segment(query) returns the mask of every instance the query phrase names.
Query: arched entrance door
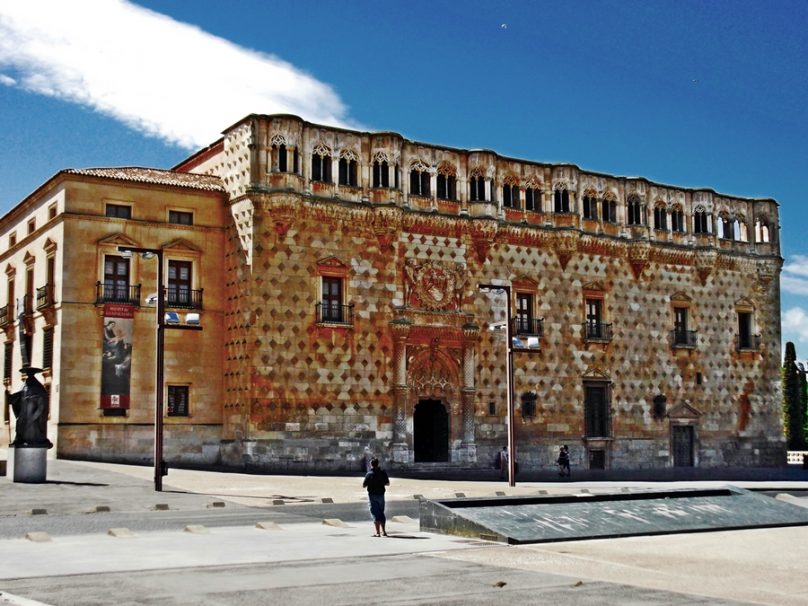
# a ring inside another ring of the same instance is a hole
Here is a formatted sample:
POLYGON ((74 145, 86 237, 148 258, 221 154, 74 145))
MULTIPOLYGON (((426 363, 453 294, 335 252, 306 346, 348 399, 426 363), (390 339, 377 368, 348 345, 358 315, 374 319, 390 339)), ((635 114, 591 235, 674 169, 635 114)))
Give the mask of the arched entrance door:
POLYGON ((449 423, 448 412, 440 400, 434 399, 420 399, 415 408, 413 418, 413 445, 415 462, 444 462, 449 460, 449 423))

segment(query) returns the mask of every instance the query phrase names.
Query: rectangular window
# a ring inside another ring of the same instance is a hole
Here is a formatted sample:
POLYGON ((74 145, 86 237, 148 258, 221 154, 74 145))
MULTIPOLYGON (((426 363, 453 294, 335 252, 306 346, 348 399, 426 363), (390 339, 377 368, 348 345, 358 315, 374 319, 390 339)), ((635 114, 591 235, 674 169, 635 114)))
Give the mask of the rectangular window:
POLYGON ((13 342, 6 342, 4 348, 4 376, 3 374, 5 380, 10 380, 12 373, 13 349, 13 342))
POLYGON ((584 384, 584 397, 585 423, 586 437, 592 438, 599 437, 608 437, 609 433, 609 413, 608 386, 604 384, 584 384))
POLYGON ((29 235, 33 233, 36 229, 36 220, 37 219, 33 218, 28 221, 27 226, 27 232, 29 235))
POLYGON ((43 330, 43 343, 42 366, 43 368, 48 369, 52 368, 53 360, 53 348, 54 328, 48 328, 43 330))
POLYGON ((191 212, 169 210, 169 223, 173 224, 186 225, 193 225, 193 213, 191 212))
POLYGON ((128 205, 110 204, 106 204, 105 215, 108 217, 126 219, 131 219, 131 213, 132 207, 128 205))
POLYGON ((48 207, 48 219, 51 220, 55 218, 57 214, 57 208, 56 204, 53 204, 48 207))
POLYGON ((753 329, 753 314, 750 312, 738 312, 738 349, 756 349, 756 342, 753 329))
POLYGON ((13 277, 9 277, 7 285, 7 305, 9 321, 12 322, 14 321, 14 317, 16 313, 15 304, 15 281, 13 277))
POLYGON ((341 278, 335 277, 322 277, 322 294, 321 313, 322 321, 327 322, 343 322, 344 318, 342 300, 343 302, 342 286, 343 282, 341 278))
POLYGON ((129 271, 129 259, 120 256, 112 255, 106 255, 104 267, 104 291, 103 296, 105 301, 120 302, 129 302, 129 297, 130 274, 129 271))
POLYGON ((526 293, 518 292, 516 295, 517 308, 516 313, 516 332, 523 334, 531 334, 534 332, 533 323, 533 304, 534 298, 531 293, 526 293))
POLYGON ((26 272, 25 294, 24 299, 24 310, 27 315, 33 314, 35 293, 34 280, 34 267, 27 267, 26 272))
POLYGON ((586 299, 586 314, 587 336, 598 338, 601 336, 602 314, 602 299, 586 299))
POLYGON ((526 210, 534 212, 540 212, 540 191, 530 187, 525 190, 525 204, 526 210))
POLYGON ((186 307, 191 305, 192 301, 192 262, 186 261, 168 260, 168 267, 166 302, 170 306, 179 306, 186 307))
POLYGON ((688 330, 687 319, 687 308, 679 307, 674 308, 674 331, 680 334, 684 334, 688 330))
POLYGON ((9 234, 9 247, 12 247, 16 245, 17 241, 17 239, 16 232, 13 232, 9 234))
POLYGON ((189 416, 189 387, 178 385, 167 385, 167 416, 180 416, 185 417, 189 416))

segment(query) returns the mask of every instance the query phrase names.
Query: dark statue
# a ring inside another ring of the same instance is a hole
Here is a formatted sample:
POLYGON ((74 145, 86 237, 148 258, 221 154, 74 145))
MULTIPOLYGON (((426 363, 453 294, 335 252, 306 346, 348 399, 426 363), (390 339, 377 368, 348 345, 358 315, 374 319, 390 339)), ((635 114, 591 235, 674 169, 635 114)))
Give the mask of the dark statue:
POLYGON ((49 401, 47 391, 34 375, 43 370, 30 366, 30 354, 28 347, 27 336, 24 331, 24 313, 19 316, 20 336, 20 344, 22 363, 21 372, 27 376, 22 390, 9 395, 9 400, 16 419, 15 432, 15 440, 9 445, 18 448, 51 448, 52 444, 47 437, 47 428, 49 401))
POLYGON ((20 448, 51 448, 52 444, 47 437, 48 403, 48 395, 45 389, 35 376, 41 369, 30 367, 26 367, 20 370, 27 375, 24 387, 19 391, 10 395, 10 403, 16 418, 16 432, 15 441, 10 445, 20 448))

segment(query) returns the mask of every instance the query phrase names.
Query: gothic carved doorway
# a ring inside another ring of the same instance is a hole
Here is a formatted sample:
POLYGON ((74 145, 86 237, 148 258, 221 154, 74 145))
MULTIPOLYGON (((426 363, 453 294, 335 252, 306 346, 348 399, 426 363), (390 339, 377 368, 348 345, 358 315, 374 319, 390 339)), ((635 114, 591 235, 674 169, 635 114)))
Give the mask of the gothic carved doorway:
POLYGON ((415 462, 445 462, 449 460, 449 414, 441 401, 436 399, 421 399, 415 407, 413 418, 413 446, 415 462))

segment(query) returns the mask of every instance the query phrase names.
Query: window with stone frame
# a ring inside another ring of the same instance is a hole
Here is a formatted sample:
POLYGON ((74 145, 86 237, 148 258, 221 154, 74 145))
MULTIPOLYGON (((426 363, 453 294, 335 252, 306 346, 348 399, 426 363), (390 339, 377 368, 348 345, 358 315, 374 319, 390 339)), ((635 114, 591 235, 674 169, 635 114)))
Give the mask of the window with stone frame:
POLYGON ((690 299, 682 295, 674 297, 672 312, 673 316, 673 329, 671 335, 671 342, 674 348, 692 348, 696 346, 696 331, 691 330, 690 307, 690 299))
POLYGON ((190 413, 189 399, 190 393, 189 385, 167 385, 167 401, 166 414, 170 417, 188 417, 190 413))
POLYGON ((358 187, 358 155, 352 150, 342 150, 340 153, 340 158, 338 166, 339 173, 338 178, 339 185, 353 187, 358 187))
POLYGON ((600 286, 589 286, 584 288, 584 310, 585 314, 584 329, 584 337, 585 341, 604 342, 611 341, 612 335, 612 325, 606 322, 605 295, 600 286))
POLYGON ((585 436, 588 438, 605 438, 610 436, 610 392, 608 383, 604 382, 584 381, 584 416, 585 436))
POLYGON ((626 206, 627 210, 627 225, 645 225, 645 207, 637 194, 633 194, 628 197, 626 206))
POLYGON ((678 204, 673 206, 670 214, 671 218, 671 230, 676 233, 683 233, 686 231, 685 227, 684 214, 682 207, 678 204))
POLYGON ((515 329, 515 334, 535 334, 534 319, 535 295, 531 292, 524 292, 516 291, 516 306, 515 329))
POLYGON ((525 210, 533 212, 541 212, 542 208, 542 190, 536 187, 529 185, 525 190, 525 210))
POLYGON ((130 303, 130 259, 117 255, 112 255, 106 254, 104 258, 103 302, 117 302, 130 303))
POLYGON ((664 203, 657 203, 654 208, 654 230, 667 231, 668 227, 668 220, 667 222, 668 214, 667 209, 664 203))
POLYGON ((390 186, 389 171, 389 166, 386 159, 382 160, 376 159, 373 164, 373 188, 387 188, 390 186))
POLYGON ((502 203, 504 207, 517 210, 521 210, 521 206, 518 180, 512 177, 507 177, 502 188, 502 203))
POLYGON ((710 233, 710 217, 704 208, 700 207, 697 207, 693 215, 693 234, 706 234, 710 233))
POLYGON ((487 197, 484 170, 480 167, 476 167, 471 171, 469 181, 469 201, 487 201, 487 197))
POLYGON ((326 322, 333 322, 340 323, 344 322, 344 314, 343 295, 344 291, 342 278, 331 276, 322 276, 321 309, 321 321, 326 322))
POLYGON ((48 327, 43 330, 42 363, 42 369, 50 369, 53 365, 53 355, 54 333, 53 327, 48 327))
POLYGON ((564 214, 565 213, 570 213, 570 204, 569 191, 565 188, 558 188, 554 190, 554 213, 564 214))
POLYGON ((748 304, 743 303, 736 308, 737 322, 736 349, 740 351, 747 350, 757 350, 759 347, 760 336, 755 332, 755 322, 754 309, 748 304))
POLYGON ((107 203, 105 206, 105 216, 107 217, 125 219, 131 219, 132 215, 132 206, 130 205, 107 203))
POLYGON ((456 171, 455 167, 445 161, 438 166, 436 188, 437 186, 437 198, 444 200, 457 201, 456 171))
POLYGON ((418 196, 427 197, 431 197, 430 184, 431 177, 429 167, 423 162, 419 160, 413 163, 410 168, 410 194, 418 196))
POLYGON ((194 221, 194 217, 193 212, 187 211, 169 210, 168 222, 172 224, 179 225, 193 225, 194 221))
POLYGON ((326 183, 333 183, 332 178, 332 158, 330 149, 321 144, 315 147, 312 153, 311 160, 311 176, 312 181, 326 183))
POLYGON ((168 267, 166 289, 166 305, 170 307, 181 307, 186 308, 195 307, 193 284, 193 261, 168 259, 168 267))
POLYGON ((596 195, 594 192, 588 192, 583 195, 582 201, 583 219, 598 221, 598 208, 597 210, 598 203, 596 195))
POLYGON ((612 197, 605 197, 602 201, 602 219, 604 223, 617 223, 617 201, 612 197))

